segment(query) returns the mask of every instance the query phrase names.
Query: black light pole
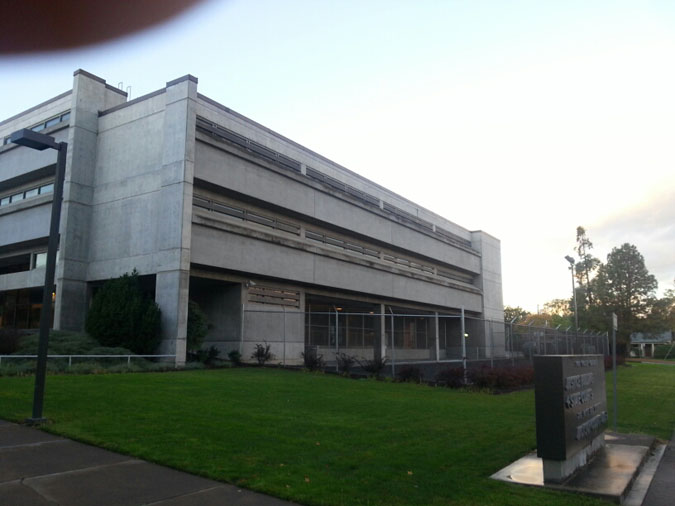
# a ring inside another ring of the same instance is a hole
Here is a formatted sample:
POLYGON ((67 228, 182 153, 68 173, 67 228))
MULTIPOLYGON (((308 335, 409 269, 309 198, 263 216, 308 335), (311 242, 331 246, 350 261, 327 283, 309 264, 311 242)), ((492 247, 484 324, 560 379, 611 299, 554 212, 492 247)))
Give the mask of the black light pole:
POLYGON ((575 319, 575 335, 576 337, 579 328, 578 319, 578 311, 576 294, 574 270, 575 262, 574 258, 568 255, 564 257, 570 264, 570 268, 572 275, 573 298, 575 319))
POLYGON ((52 294, 54 290, 55 267, 59 236, 59 228, 65 171, 67 148, 67 142, 56 142, 53 137, 26 129, 22 129, 11 134, 10 142, 41 151, 50 148, 58 151, 53 199, 52 204, 45 277, 42 306, 40 321, 38 355, 32 416, 26 421, 31 424, 36 424, 44 422, 43 413, 43 407, 49 334, 52 311, 52 294))

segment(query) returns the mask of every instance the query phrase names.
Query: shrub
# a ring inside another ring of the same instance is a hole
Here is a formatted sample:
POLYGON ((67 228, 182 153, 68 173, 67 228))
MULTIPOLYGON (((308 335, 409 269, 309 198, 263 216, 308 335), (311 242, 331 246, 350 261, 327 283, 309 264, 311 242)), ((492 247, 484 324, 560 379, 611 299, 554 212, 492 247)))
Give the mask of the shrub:
POLYGON ((387 359, 386 357, 382 357, 378 358, 368 359, 357 360, 357 361, 361 368, 365 371, 378 377, 386 365, 387 359))
POLYGON ((442 370, 437 374, 435 378, 437 382, 444 384, 448 387, 453 388, 460 388, 464 386, 464 369, 461 367, 453 367, 442 370))
POLYGON ((135 355, 132 351, 126 348, 118 347, 97 346, 87 351, 86 354, 95 355, 121 355, 119 356, 128 355, 135 355))
POLYGON ((13 328, 0 328, 0 355, 8 355, 14 353, 18 350, 21 337, 24 335, 24 332, 13 328))
POLYGON ((154 300, 145 294, 142 289, 138 273, 135 269, 131 274, 124 274, 122 277, 110 280, 103 285, 93 298, 92 305, 88 313, 85 326, 88 333, 105 346, 120 347, 127 348, 138 354, 152 354, 158 346, 161 337, 160 330, 160 310, 154 300))
POLYGON ((345 374, 349 374, 351 370, 354 366, 357 360, 355 356, 346 354, 341 352, 342 353, 336 353, 336 359, 339 371, 345 374))
POLYGON ((195 301, 188 301, 188 312, 187 331, 186 335, 187 341, 187 349, 191 351, 198 350, 208 332, 209 327, 206 315, 195 301))
POLYGON ((217 360, 220 353, 220 350, 214 346, 211 346, 207 349, 200 349, 196 354, 196 362, 207 365, 211 365, 217 360))
MULTIPOLYGON (((613 369, 613 357, 610 355, 606 355, 604 358, 604 364, 605 370, 609 370, 613 369)), ((617 355, 616 359, 616 363, 618 367, 620 365, 625 365, 626 356, 622 355, 617 355)))
MULTIPOLYGON (((51 331, 49 336, 48 351, 49 354, 71 355, 80 354, 91 354, 91 350, 101 345, 96 340, 85 334, 65 331, 51 331)), ((37 354, 38 350, 39 337, 39 333, 31 333, 23 336, 20 341, 16 354, 37 354)))
POLYGON ((519 387, 533 384, 534 380, 534 371, 532 367, 528 367, 509 368, 503 367, 491 368, 484 366, 478 369, 472 369, 468 371, 468 379, 477 387, 491 389, 506 389, 519 387))
POLYGON ((250 357, 256 359, 259 365, 264 365, 268 361, 272 360, 275 358, 274 354, 270 352, 270 346, 266 341, 264 345, 260 344, 255 345, 256 348, 250 357))
POLYGON ((231 362, 236 366, 242 365, 241 364, 241 353, 237 350, 233 350, 228 353, 228 357, 231 362))
MULTIPOLYGON (((653 358, 664 359, 668 356, 668 359, 675 359, 675 348, 668 344, 664 345, 659 345, 655 347, 654 354, 653 358)), ((617 358, 617 364, 618 362, 618 356, 617 358)))
POLYGON ((400 369, 396 375, 399 381, 405 382, 409 382, 422 383, 423 375, 419 368, 412 366, 405 366, 400 369))
POLYGON ((311 347, 306 349, 306 351, 301 354, 303 358, 305 368, 311 371, 321 370, 325 367, 325 362, 323 359, 323 355, 318 354, 316 348, 311 347))

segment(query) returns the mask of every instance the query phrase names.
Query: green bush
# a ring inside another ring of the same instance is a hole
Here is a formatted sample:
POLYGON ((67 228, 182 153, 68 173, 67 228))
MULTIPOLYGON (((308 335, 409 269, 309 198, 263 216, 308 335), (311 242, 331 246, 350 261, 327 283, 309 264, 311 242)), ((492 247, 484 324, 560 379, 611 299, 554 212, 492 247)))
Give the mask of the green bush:
POLYGON ((93 298, 92 305, 88 313, 85 326, 88 333, 99 341, 104 346, 127 348, 138 354, 152 354, 156 349, 161 338, 160 327, 160 310, 154 300, 145 294, 142 289, 137 271, 135 270, 130 274, 124 274, 122 277, 110 280, 103 285, 93 298))
POLYGON ((233 350, 228 353, 228 357, 230 361, 231 361, 233 365, 237 366, 241 365, 241 353, 237 350, 233 350))
POLYGON ((325 367, 325 362, 323 359, 323 355, 319 355, 315 347, 308 347, 305 352, 301 353, 304 363, 305 368, 310 371, 314 371, 321 370, 325 367))
POLYGON ((0 328, 0 355, 7 355, 15 353, 19 346, 20 339, 21 339, 24 333, 20 330, 15 329, 11 328, 0 328))
POLYGON ((386 365, 387 361, 387 357, 380 357, 378 358, 368 359, 362 358, 361 360, 357 359, 357 361, 361 368, 369 374, 374 376, 379 377, 386 365))
POLYGON ((188 301, 188 307, 187 336, 187 349, 190 351, 194 351, 199 350, 205 336, 207 335, 209 326, 206 315, 195 301, 188 301))
POLYGON ((264 365, 267 361, 274 360, 275 356, 270 350, 270 345, 265 342, 265 345, 261 344, 255 344, 255 351, 251 354, 251 358, 256 359, 259 365, 264 365))
POLYGON ((668 359, 675 359, 675 347, 671 347, 671 344, 665 345, 659 345, 655 347, 654 354, 654 358, 660 359, 664 359, 668 354, 668 359))
MULTIPOLYGON (((63 331, 51 331, 49 337, 48 350, 48 354, 55 355, 66 355, 91 354, 91 350, 100 345, 96 340, 85 334, 63 331)), ((23 336, 20 341, 19 346, 15 354, 37 354, 38 351, 39 333, 31 333, 23 336)))

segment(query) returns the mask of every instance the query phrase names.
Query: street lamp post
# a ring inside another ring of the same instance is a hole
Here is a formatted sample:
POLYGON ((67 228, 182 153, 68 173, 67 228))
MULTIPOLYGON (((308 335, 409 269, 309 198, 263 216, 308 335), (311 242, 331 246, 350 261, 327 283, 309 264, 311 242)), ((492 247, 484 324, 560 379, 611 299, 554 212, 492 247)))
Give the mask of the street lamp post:
POLYGON ((36 424, 44 422, 43 413, 43 407, 49 334, 52 312, 52 294, 54 290, 55 267, 59 236, 59 228, 65 171, 67 148, 67 142, 56 142, 53 137, 26 129, 22 129, 11 134, 10 142, 37 150, 54 149, 58 152, 52 205, 45 277, 39 333, 38 358, 35 383, 32 417, 26 420, 31 424, 36 424))
POLYGON ((575 335, 577 335, 579 327, 578 318, 578 311, 576 294, 574 269, 575 263, 575 259, 568 255, 564 257, 570 264, 570 268, 572 275, 573 299, 574 306, 575 324, 575 335))

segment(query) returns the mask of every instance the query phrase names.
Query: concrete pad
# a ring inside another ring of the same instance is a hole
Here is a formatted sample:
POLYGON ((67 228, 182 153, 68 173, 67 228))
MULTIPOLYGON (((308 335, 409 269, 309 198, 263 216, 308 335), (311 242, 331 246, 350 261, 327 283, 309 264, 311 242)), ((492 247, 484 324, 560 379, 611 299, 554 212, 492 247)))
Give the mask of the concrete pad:
POLYGON ((284 506, 292 503, 283 500, 249 491, 243 490, 237 487, 228 485, 222 485, 217 487, 202 491, 167 500, 149 504, 148 506, 220 506, 224 505, 233 506, 284 506))
POLYGON ((213 488, 213 481, 141 461, 134 460, 115 464, 23 480, 24 484, 32 488, 42 496, 59 504, 71 506, 131 506, 157 502, 206 489, 213 488))
POLYGON ((565 488, 592 495, 598 495, 620 503, 628 492, 632 483, 649 451, 649 447, 641 446, 619 445, 607 444, 604 451, 600 451, 596 457, 586 469, 564 484, 565 488))
POLYGON ((0 448, 0 483, 25 478, 57 473, 122 462, 131 459, 128 457, 90 446, 64 439, 42 443, 0 448))
POLYGON ((5 505, 24 506, 59 506, 56 502, 49 501, 41 496, 29 487, 22 484, 18 481, 11 482, 0 484, 0 494, 1 504, 5 505))
POLYGON ((50 441, 62 440, 64 439, 46 433, 41 431, 25 427, 11 423, 8 423, 0 425, 0 448, 25 445, 50 441))
POLYGON ((548 488, 597 496, 620 503, 628 492, 633 481, 636 477, 644 460, 649 453, 650 448, 646 446, 634 445, 622 445, 606 444, 605 448, 600 451, 587 467, 567 481, 561 484, 544 483, 542 461, 534 452, 518 460, 494 474, 491 478, 507 482, 548 488))

